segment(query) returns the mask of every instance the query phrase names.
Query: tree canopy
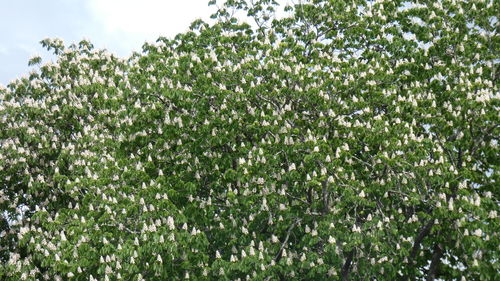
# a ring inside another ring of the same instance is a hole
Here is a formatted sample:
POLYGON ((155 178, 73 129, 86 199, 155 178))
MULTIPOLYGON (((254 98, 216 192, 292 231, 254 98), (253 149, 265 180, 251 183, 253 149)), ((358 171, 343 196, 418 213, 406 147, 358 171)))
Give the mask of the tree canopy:
POLYGON ((422 0, 408 1, 322 0, 302 1, 286 8, 289 14, 275 18, 276 2, 271 0, 229 0, 219 5, 212 24, 196 20, 187 32, 144 45, 143 51, 121 59, 84 41, 68 45, 55 38, 40 42, 57 56, 57 61, 42 63, 37 56, 30 61, 38 69, 0 90, 0 280, 435 280, 493 280, 500 269, 498 162, 499 116, 499 5, 497 0, 422 0), (237 13, 246 15, 246 21, 235 18, 237 13))

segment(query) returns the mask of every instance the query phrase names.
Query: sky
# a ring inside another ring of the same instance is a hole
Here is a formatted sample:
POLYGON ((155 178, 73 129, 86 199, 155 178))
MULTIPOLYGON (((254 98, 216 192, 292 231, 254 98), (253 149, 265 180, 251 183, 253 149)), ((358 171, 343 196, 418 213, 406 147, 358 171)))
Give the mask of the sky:
POLYGON ((35 55, 39 55, 45 60, 49 60, 51 55, 38 44, 44 38, 61 38, 67 44, 78 42, 82 39, 89 39, 96 48, 105 48, 117 55, 124 57, 129 55, 134 51, 139 51, 144 42, 153 42, 160 36, 173 37, 177 34, 186 31, 193 20, 200 18, 208 22, 211 14, 215 11, 215 7, 208 7, 208 0, 0 0, 0 85, 7 85, 10 81, 29 74, 28 60, 35 55))

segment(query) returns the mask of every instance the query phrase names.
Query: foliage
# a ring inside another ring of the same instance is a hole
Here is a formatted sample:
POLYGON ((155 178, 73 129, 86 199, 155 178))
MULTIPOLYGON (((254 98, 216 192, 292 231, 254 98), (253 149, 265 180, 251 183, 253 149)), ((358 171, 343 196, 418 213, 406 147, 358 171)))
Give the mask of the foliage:
MULTIPOLYGON (((270 0, 229 0, 219 6, 214 25, 196 20, 188 32, 143 46, 143 52, 122 60, 86 41, 66 46, 59 40, 43 40, 42 44, 57 55, 57 62, 41 64, 39 70, 0 89, 0 238, 0 279, 5 280, 349 280, 435 280, 493 280, 499 269, 498 114, 499 46, 497 1, 413 1, 315 0, 288 6, 289 16, 273 18, 277 4, 270 0), (235 10, 248 14, 251 25, 233 18, 235 10)), ((29 64, 40 64, 40 58, 33 58, 29 64)))

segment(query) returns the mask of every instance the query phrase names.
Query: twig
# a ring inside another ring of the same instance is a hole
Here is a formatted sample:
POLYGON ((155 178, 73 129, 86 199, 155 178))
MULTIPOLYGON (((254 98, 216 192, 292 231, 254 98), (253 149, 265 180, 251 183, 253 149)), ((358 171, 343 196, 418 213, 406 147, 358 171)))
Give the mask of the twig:
POLYGON ((287 232, 287 234, 284 241, 283 242, 280 248, 280 249, 276 255, 274 259, 278 263, 281 258, 281 254, 287 243, 292 230, 293 230, 296 225, 302 221, 302 219, 297 219, 290 227, 287 232))

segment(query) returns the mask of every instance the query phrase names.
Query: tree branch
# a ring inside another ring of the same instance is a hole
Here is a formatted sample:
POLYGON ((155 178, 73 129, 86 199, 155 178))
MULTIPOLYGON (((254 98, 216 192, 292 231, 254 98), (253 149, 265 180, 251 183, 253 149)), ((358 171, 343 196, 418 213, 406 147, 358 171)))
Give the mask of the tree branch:
MULTIPOLYGON (((424 238, 429 234, 431 229, 434 224, 434 220, 431 218, 426 224, 421 227, 419 232, 414 242, 413 247, 410 253, 408 263, 409 268, 415 264, 415 259, 420 249, 420 246, 424 238)), ((415 278, 414 273, 408 273, 408 275, 404 278, 402 279, 407 280, 414 280, 415 278)))
POLYGON ((280 249, 276 255, 274 259, 278 263, 282 256, 281 254, 287 243, 292 230, 293 230, 296 225, 301 222, 302 219, 297 219, 290 227, 287 232, 287 234, 284 241, 283 242, 280 248, 280 249))
POLYGON ((351 264, 355 254, 355 249, 352 249, 347 255, 347 257, 345 262, 343 266, 341 271, 341 275, 342 281, 346 281, 349 280, 349 276, 351 264))
POLYGON ((423 226, 420 231, 414 242, 414 244, 412 250, 410 254, 410 263, 416 257, 417 253, 420 248, 420 245, 423 240, 429 233, 431 229, 434 224, 434 220, 432 219, 430 219, 428 223, 423 226))
POLYGON ((431 262, 426 280, 428 281, 432 281, 435 279, 441 260, 444 250, 442 245, 438 243, 436 243, 434 247, 434 251, 431 262))

